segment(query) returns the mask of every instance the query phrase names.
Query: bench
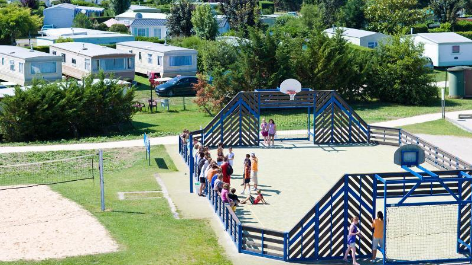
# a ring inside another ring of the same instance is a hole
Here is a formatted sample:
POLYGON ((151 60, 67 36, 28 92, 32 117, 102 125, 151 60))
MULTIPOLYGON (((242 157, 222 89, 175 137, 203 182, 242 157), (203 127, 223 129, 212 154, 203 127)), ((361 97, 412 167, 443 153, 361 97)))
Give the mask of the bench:
POLYGON ((458 117, 458 119, 472 119, 472 114, 459 114, 458 117))
POLYGON ((133 108, 137 111, 142 111, 142 110, 145 106, 145 104, 143 103, 138 102, 134 102, 132 106, 133 106, 133 108))

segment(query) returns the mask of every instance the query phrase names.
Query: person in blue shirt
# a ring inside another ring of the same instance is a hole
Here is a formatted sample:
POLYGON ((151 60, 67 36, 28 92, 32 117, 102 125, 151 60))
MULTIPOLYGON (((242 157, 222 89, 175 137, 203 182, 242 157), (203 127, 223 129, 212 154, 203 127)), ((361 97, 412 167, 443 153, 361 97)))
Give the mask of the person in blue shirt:
POLYGON ((352 218, 351 226, 350 224, 347 244, 348 246, 344 256, 343 260, 347 262, 348 260, 348 255, 351 250, 353 261, 353 265, 359 265, 356 261, 355 257, 356 253, 356 242, 357 236, 361 236, 359 230, 357 226, 360 219, 356 216, 352 218))

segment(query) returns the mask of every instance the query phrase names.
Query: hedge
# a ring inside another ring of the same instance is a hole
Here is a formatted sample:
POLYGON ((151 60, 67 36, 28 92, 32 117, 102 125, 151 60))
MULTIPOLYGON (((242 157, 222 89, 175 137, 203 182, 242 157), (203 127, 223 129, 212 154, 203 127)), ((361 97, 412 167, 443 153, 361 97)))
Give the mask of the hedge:
POLYGON ((425 23, 421 23, 423 24, 417 24, 412 26, 413 30, 414 35, 415 34, 420 33, 428 33, 428 25, 425 23))
POLYGON ((136 36, 135 39, 137 41, 146 41, 155 43, 159 43, 164 44, 165 42, 165 40, 157 38, 158 37, 148 37, 140 36, 136 36))
POLYGON ((263 14, 273 14, 274 12, 274 3, 270 1, 260 1, 259 4, 260 9, 263 11, 263 14))
POLYGON ((472 31, 472 21, 463 20, 458 20, 454 26, 454 30, 456 31, 465 32, 472 31))
POLYGON ((455 32, 458 34, 467 38, 472 39, 472 31, 467 31, 463 32, 455 32))
POLYGON ((33 46, 33 49, 37 51, 46 52, 44 53, 49 53, 49 46, 33 46))

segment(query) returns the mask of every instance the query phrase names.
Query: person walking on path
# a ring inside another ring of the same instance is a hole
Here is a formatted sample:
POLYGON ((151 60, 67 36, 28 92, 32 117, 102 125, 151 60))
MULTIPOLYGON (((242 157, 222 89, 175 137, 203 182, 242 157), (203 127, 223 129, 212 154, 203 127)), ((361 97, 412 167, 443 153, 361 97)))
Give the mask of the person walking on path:
POLYGON ((229 147, 228 150, 229 151, 227 155, 228 161, 231 166, 232 168, 233 166, 234 158, 234 154, 232 150, 233 150, 232 147, 229 147))
POLYGON ((350 227, 349 226, 348 240, 347 242, 348 246, 344 256, 343 260, 347 262, 348 260, 348 255, 351 250, 352 257, 353 261, 353 265, 360 265, 356 261, 355 257, 356 253, 356 241, 358 234, 360 237, 360 233, 357 226, 359 220, 360 219, 356 216, 352 218, 352 221, 350 227))
POLYGON ((269 141, 268 145, 270 146, 270 142, 272 141, 272 146, 274 146, 274 141, 275 135, 277 131, 276 125, 273 119, 271 119, 269 120, 268 129, 269 141))
POLYGON ((246 186, 248 187, 249 193, 249 195, 251 190, 250 187, 250 183, 251 177, 250 179, 251 168, 251 164, 250 155, 248 154, 246 154, 246 158, 244 162, 244 176, 243 181, 244 188, 241 194, 245 194, 246 186))
POLYGON ((268 132, 268 125, 264 117, 262 120, 262 121, 260 129, 264 140, 264 144, 269 145, 268 132))
POLYGON ((253 184, 253 190, 255 191, 257 190, 258 182, 258 159, 255 154, 256 153, 251 153, 251 176, 253 184))
POLYGON ((373 235, 372 258, 372 262, 375 262, 378 246, 380 245, 381 249, 384 250, 384 242, 383 238, 384 228, 383 213, 380 211, 377 212, 377 217, 376 219, 372 219, 372 224, 371 226, 374 231, 373 235))

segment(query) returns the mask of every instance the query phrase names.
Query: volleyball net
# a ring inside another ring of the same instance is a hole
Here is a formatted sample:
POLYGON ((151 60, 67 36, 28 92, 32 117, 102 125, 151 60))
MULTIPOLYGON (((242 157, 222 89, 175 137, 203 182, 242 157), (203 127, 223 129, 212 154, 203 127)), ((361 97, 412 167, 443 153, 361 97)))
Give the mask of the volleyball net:
POLYGON ((23 188, 41 185, 49 185, 90 179, 94 179, 98 172, 100 159, 98 154, 90 154, 86 155, 61 159, 36 162, 11 164, 9 165, 0 165, 0 190, 23 188))
POLYGON ((399 207, 387 207, 386 224, 386 256, 389 261, 414 262, 421 261, 455 259, 464 258, 464 255, 457 253, 457 236, 458 214, 458 204, 446 204, 444 205, 430 205, 399 207))

